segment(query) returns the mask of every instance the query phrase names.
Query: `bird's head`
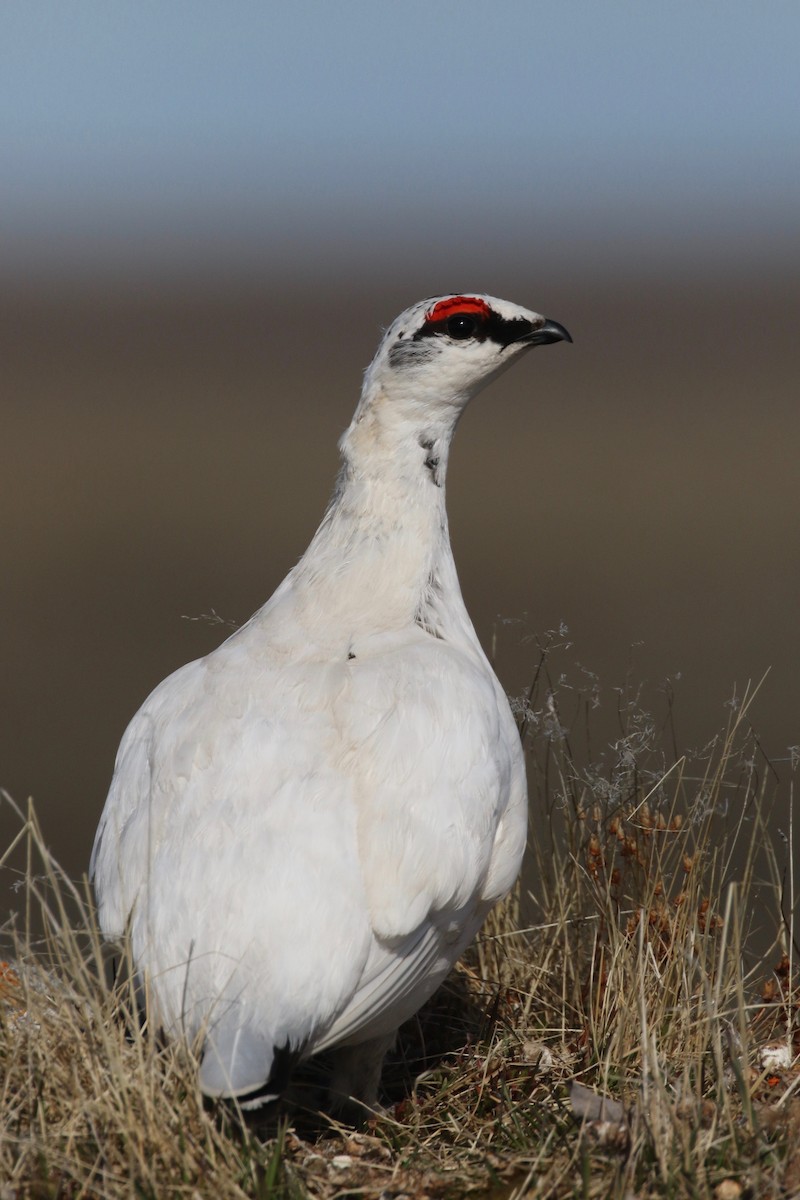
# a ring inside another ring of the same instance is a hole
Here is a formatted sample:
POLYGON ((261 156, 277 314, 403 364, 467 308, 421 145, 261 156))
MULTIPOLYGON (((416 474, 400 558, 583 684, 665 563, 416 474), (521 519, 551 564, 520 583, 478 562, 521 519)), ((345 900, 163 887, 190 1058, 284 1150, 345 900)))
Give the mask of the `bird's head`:
POLYGON ((383 392, 390 401, 407 399, 432 408, 440 406, 460 409, 485 385, 533 347, 559 341, 572 341, 570 335, 562 325, 541 315, 506 301, 482 294, 453 294, 427 299, 408 308, 388 328, 366 377, 366 391, 383 392))
POLYGON ((451 437, 463 408, 483 387, 533 347, 558 341, 572 341, 564 326, 530 310, 490 296, 470 293, 445 295, 421 301, 406 310, 387 329, 373 361, 366 373, 361 399, 353 419, 339 444, 346 465, 381 475, 390 469, 402 473, 413 469, 421 446, 425 452, 425 461, 437 485, 443 482, 451 437))

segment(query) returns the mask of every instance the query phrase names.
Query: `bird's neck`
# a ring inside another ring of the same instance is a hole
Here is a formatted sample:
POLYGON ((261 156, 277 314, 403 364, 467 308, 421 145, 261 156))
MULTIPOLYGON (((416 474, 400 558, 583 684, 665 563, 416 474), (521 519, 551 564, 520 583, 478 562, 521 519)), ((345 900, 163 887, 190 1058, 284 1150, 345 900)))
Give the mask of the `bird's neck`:
POLYGON ((445 482, 450 443, 458 413, 450 410, 436 420, 422 423, 378 393, 361 405, 341 444, 343 462, 337 486, 325 517, 308 550, 292 574, 293 599, 321 626, 351 637, 403 628, 414 622, 436 634, 443 619, 471 628, 462 601, 450 547, 445 504, 445 482))

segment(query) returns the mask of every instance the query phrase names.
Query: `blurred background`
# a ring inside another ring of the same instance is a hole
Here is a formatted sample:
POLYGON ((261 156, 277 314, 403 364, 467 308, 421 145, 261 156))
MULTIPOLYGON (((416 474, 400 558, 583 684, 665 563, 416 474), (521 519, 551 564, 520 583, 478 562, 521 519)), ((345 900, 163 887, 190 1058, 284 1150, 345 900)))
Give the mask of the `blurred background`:
POLYGON ((452 535, 466 602, 511 694, 525 691, 547 632, 566 627, 578 681, 596 675, 607 713, 629 674, 661 713, 671 690, 678 745, 702 745, 727 720, 729 699, 770 670, 750 714, 778 774, 789 777, 789 747, 800 743, 798 468, 798 281, 800 269, 800 6, 793 2, 550 5, 531 0, 379 3, 97 3, 4 5, 0 21, 0 345, 3 381, 0 458, 2 572, 0 782, 21 804, 33 795, 50 845, 74 874, 84 871, 122 730, 152 687, 178 665, 209 650, 265 600, 304 549, 322 514, 337 467, 337 448, 383 326, 412 301, 451 290, 487 291, 539 310, 569 327, 575 344, 539 350, 471 406, 458 431, 448 486, 452 535))

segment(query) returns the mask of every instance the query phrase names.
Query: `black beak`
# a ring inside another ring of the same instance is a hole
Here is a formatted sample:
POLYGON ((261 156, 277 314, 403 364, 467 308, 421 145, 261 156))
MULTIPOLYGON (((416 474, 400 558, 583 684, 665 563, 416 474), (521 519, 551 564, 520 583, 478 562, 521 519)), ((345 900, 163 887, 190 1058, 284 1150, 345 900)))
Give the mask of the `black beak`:
POLYGON ((573 339, 566 328, 556 321, 545 319, 541 324, 535 327, 529 332, 516 339, 514 344, 524 344, 534 346, 549 344, 561 341, 572 343, 573 339))

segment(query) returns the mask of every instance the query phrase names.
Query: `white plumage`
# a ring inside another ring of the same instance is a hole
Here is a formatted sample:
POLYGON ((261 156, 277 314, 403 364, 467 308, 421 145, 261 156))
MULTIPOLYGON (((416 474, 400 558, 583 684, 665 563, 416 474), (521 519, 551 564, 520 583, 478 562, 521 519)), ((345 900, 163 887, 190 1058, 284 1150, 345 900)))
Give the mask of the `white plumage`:
POLYGON ((517 875, 526 839, 526 787, 522 751, 506 698, 483 653, 462 601, 448 537, 444 485, 450 441, 459 416, 471 396, 531 346, 567 338, 566 329, 534 313, 486 295, 429 299, 408 309, 390 326, 366 375, 360 404, 341 442, 343 465, 331 503, 309 549, 263 608, 212 654, 175 672, 155 689, 125 731, 90 865, 102 931, 112 939, 129 933, 135 967, 154 1022, 169 1034, 204 1039, 199 1083, 207 1094, 266 1099, 277 1051, 299 1058, 339 1046, 334 1091, 374 1104, 382 1059, 399 1025, 433 992, 517 875))

